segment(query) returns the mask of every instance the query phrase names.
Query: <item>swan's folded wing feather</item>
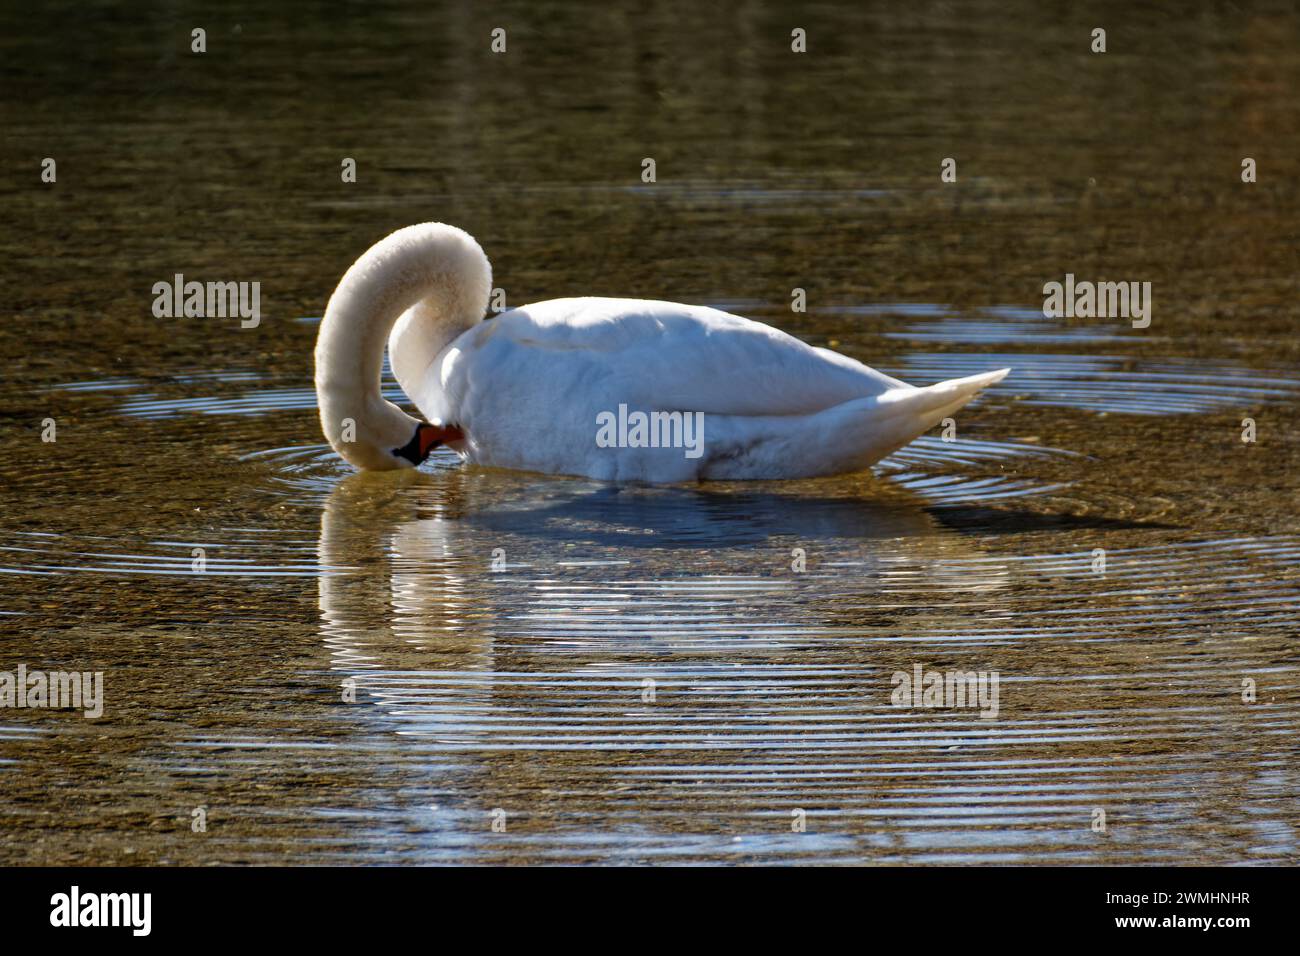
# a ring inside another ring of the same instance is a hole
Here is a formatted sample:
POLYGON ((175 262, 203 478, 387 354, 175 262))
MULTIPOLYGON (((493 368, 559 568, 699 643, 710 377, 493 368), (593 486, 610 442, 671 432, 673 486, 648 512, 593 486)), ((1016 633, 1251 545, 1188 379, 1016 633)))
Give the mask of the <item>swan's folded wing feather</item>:
MULTIPOLYGON (((497 349, 510 347, 529 354, 547 376, 573 376, 589 394, 597 390, 608 402, 625 403, 631 408, 697 411, 720 415, 783 415, 806 414, 906 385, 843 356, 810 346, 777 329, 710 308, 651 301, 595 298, 554 300, 515 310, 486 323, 484 338, 495 340, 497 349)), ((514 361, 527 360, 522 353, 514 361)))

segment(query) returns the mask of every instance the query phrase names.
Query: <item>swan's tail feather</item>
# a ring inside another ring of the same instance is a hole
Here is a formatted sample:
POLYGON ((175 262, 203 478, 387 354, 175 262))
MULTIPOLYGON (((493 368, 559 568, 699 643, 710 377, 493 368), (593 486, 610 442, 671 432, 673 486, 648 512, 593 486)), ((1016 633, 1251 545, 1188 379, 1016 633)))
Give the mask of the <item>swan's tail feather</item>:
POLYGON ((956 379, 921 388, 903 386, 833 406, 812 416, 712 417, 710 446, 723 450, 710 458, 701 476, 718 479, 763 477, 784 478, 838 474, 865 469, 914 440, 973 400, 982 390, 1006 377, 1010 368, 956 379), (767 433, 756 441, 755 434, 765 424, 767 433))
POLYGON ((945 381, 926 387, 890 390, 879 397, 879 411, 883 413, 885 427, 881 431, 888 436, 888 454, 909 443, 952 415, 978 396, 981 391, 1005 378, 1010 368, 945 381))
POLYGON ((927 421, 915 432, 918 436, 971 401, 984 389, 1002 380, 1010 371, 1009 367, 999 370, 945 381, 929 386, 912 389, 890 390, 881 396, 881 407, 891 407, 891 411, 918 422, 927 421))
POLYGON ((835 431, 848 464, 854 468, 865 468, 913 441, 973 400, 982 390, 1006 377, 1011 369, 1004 369, 941 382, 927 387, 891 389, 871 400, 870 404, 856 409, 857 402, 839 406, 835 431))

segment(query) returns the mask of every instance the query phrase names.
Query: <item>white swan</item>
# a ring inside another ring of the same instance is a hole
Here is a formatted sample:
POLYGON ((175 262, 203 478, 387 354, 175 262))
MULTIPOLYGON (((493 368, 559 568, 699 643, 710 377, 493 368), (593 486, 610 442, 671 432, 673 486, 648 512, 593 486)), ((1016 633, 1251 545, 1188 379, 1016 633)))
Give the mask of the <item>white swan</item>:
POLYGON ((491 288, 491 266, 476 240, 452 225, 428 223, 401 228, 370 248, 346 272, 328 303, 316 346, 316 385, 323 431, 338 454, 363 470, 418 466, 437 445, 446 444, 466 461, 487 466, 614 480, 673 482, 698 479, 767 479, 807 477, 862 470, 923 433, 1008 374, 1007 368, 917 389, 829 350, 809 346, 775 328, 709 308, 632 299, 576 298, 539 302, 484 319, 491 288), (380 396, 380 381, 385 338, 395 377, 428 422, 417 421, 380 396))

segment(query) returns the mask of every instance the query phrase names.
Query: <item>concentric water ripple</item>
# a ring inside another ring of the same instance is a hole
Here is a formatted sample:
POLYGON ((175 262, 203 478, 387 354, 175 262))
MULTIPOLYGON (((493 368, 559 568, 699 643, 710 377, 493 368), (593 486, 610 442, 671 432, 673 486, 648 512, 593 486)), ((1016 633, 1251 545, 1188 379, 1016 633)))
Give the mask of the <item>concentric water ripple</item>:
MULTIPOLYGON (((167 628, 197 628, 188 641, 218 640, 220 667, 180 670, 200 698, 239 706, 175 714, 157 745, 131 742, 123 780, 160 780, 242 822, 238 843, 210 842, 218 857, 267 862, 284 857, 286 842, 318 861, 587 861, 1066 862, 1295 860, 1298 850, 1289 809, 1297 785, 1292 731, 1300 720, 1300 682, 1291 643, 1300 631, 1300 539, 1293 535, 1199 537, 1189 529, 1151 527, 1138 545, 1127 530, 1081 525, 1027 550, 947 527, 947 508, 1052 488, 1033 469, 1082 458, 1035 442, 926 438, 881 464, 882 484, 850 494, 818 494, 815 485, 620 489, 580 480, 481 472, 448 464, 393 480, 349 476, 324 444, 291 445, 242 456, 268 500, 321 523, 317 531, 257 522, 196 534, 5 532, 0 538, 0 578, 45 580, 48 594, 100 599, 77 581, 166 581, 195 610, 169 613, 167 628), (894 676, 916 668, 999 674, 998 713, 894 705, 894 676), (1251 754, 1252 778, 1223 787, 1223 750, 1251 754), (251 607, 278 600, 279 612, 212 628, 226 607, 251 607), (343 807, 323 806, 311 796, 323 780, 349 794, 343 807), (242 663, 246 640, 254 662, 285 655, 294 677, 242 663), (315 622, 314 637, 296 643, 285 620, 315 622), (507 832, 484 839, 498 811, 508 820, 507 832), (1014 463, 1014 478, 986 473, 1014 463)), ((88 727, 65 719, 0 733, 0 759, 22 767, 22 754, 88 727)), ((118 714, 147 706, 154 694, 118 694, 118 714)), ((102 647, 139 638, 97 623, 102 647)), ((35 612, 34 602, 2 598, 10 619, 35 612)), ((170 678, 109 672, 117 686, 170 678)), ((145 608, 118 613, 136 628, 152 626, 145 608)))

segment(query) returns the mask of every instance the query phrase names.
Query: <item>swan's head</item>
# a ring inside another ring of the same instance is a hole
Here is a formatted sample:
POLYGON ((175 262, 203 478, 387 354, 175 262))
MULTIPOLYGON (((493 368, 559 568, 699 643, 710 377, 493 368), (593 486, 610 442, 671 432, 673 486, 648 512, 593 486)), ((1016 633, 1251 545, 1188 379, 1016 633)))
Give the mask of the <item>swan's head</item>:
POLYGON ((387 400, 380 399, 377 403, 366 402, 358 409, 345 407, 342 403, 327 401, 321 407, 322 427, 331 445, 343 458, 356 467, 367 470, 389 470, 415 467, 422 463, 434 449, 445 443, 461 440, 464 435, 454 427, 433 425, 412 417, 387 400))

